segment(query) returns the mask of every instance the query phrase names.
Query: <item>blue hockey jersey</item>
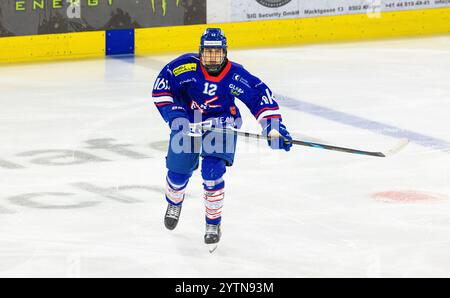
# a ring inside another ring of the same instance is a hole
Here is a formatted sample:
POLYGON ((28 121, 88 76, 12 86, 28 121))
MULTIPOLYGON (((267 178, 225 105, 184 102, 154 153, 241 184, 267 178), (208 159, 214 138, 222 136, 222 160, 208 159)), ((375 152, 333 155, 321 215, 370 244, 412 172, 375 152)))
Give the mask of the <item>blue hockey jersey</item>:
POLYGON ((185 54, 172 61, 164 67, 155 81, 152 94, 154 102, 165 121, 168 122, 167 112, 176 105, 181 106, 186 110, 186 117, 193 123, 207 120, 211 118, 219 118, 235 127, 240 127, 241 119, 240 112, 235 104, 237 99, 245 104, 258 121, 271 118, 281 118, 278 105, 269 87, 256 77, 252 75, 239 64, 228 61, 220 76, 210 76, 202 65, 198 54, 185 54))

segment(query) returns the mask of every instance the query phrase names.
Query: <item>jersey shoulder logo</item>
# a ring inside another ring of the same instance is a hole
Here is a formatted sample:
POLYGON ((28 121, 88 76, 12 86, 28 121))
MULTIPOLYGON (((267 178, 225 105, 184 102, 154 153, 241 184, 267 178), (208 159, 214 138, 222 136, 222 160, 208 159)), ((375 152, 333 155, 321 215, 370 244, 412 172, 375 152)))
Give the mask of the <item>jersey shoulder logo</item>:
POLYGON ((184 73, 192 71, 196 71, 197 67, 197 64, 195 63, 186 63, 188 64, 184 64, 177 67, 173 70, 173 74, 176 76, 178 76, 184 73))
POLYGON ((162 90, 170 90, 169 80, 159 77, 156 80, 153 88, 157 91, 162 90))

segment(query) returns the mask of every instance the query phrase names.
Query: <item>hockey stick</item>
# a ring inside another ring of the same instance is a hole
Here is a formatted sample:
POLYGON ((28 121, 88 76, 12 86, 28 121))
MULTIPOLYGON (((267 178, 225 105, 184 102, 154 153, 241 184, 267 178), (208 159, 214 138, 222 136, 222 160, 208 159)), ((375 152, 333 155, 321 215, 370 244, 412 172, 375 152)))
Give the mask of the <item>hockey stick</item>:
MULTIPOLYGON (((286 143, 291 143, 294 145, 298 145, 311 147, 321 149, 343 152, 355 154, 365 155, 379 157, 385 157, 390 156, 398 152, 402 149, 409 143, 409 139, 402 139, 397 145, 385 153, 381 152, 374 152, 366 151, 350 148, 341 147, 323 144, 311 142, 296 140, 290 140, 292 141, 285 140, 286 143)), ((200 127, 193 125, 193 129, 200 129, 204 131, 210 131, 224 133, 229 133, 249 138, 254 138, 260 140, 266 140, 277 139, 269 136, 268 137, 261 135, 253 133, 246 132, 228 128, 226 129, 213 127, 199 123, 201 126, 200 127)))

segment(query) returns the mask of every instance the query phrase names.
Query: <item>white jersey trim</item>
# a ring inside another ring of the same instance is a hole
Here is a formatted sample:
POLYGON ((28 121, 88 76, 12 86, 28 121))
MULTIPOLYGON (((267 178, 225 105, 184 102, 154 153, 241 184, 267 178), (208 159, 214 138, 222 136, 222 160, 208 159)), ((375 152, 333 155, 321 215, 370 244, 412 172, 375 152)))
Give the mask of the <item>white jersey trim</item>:
POLYGON ((259 115, 257 119, 258 121, 264 117, 275 115, 280 115, 280 110, 278 109, 276 110, 268 110, 263 112, 259 115))
POLYGON ((172 97, 168 96, 162 96, 160 97, 153 97, 155 103, 168 102, 174 103, 172 102, 174 102, 172 97))

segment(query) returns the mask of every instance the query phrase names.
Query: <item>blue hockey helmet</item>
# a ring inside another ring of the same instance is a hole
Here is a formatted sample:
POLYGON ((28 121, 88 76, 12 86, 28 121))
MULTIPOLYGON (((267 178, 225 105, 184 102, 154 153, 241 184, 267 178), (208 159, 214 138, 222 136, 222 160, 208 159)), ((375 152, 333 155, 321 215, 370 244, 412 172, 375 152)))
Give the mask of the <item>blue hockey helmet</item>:
POLYGON ((227 40, 223 31, 219 28, 207 28, 204 32, 201 37, 200 44, 200 50, 199 50, 202 63, 208 72, 213 73, 221 72, 220 71, 227 62, 227 40), (221 56, 216 59, 212 59, 216 62, 209 61, 205 61, 203 56, 205 49, 223 49, 219 53, 221 56))
POLYGON ((227 40, 223 31, 219 28, 207 28, 204 32, 201 37, 200 46, 200 50, 204 49, 205 48, 221 48, 225 50, 227 49, 227 40))

